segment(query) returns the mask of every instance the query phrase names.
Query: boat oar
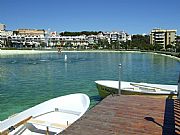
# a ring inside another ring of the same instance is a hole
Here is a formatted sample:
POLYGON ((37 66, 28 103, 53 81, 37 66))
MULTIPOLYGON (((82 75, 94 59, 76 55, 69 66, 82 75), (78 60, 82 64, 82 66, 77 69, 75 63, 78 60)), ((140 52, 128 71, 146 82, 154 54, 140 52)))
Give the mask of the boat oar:
POLYGON ((134 83, 130 83, 130 85, 138 87, 146 88, 149 89, 147 88, 152 89, 159 89, 165 91, 172 91, 174 90, 170 90, 163 88, 162 88, 151 86, 140 84, 134 83))
POLYGON ((14 130, 21 125, 26 123, 26 122, 32 118, 32 116, 29 117, 19 122, 13 126, 12 126, 1 132, 0 131, 0 135, 9 135, 7 134, 14 130))

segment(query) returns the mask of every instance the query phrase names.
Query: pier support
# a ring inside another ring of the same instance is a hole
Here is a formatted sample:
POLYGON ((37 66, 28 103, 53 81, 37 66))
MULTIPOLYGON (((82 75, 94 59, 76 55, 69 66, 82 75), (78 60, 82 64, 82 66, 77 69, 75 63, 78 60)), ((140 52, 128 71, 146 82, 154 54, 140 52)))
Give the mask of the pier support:
POLYGON ((179 73, 178 86, 178 91, 177 98, 180 99, 180 73, 179 73))
POLYGON ((121 95, 121 75, 120 77, 121 69, 121 64, 118 65, 119 69, 119 84, 118 95, 121 95))

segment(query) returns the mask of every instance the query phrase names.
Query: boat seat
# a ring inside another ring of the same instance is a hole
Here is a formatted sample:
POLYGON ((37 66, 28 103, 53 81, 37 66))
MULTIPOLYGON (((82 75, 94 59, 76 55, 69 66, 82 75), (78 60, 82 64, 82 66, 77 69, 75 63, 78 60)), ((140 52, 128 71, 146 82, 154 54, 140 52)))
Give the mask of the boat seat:
POLYGON ((79 116, 81 113, 81 112, 70 110, 63 109, 55 108, 55 111, 64 113, 71 114, 79 116))
POLYGON ((144 88, 142 87, 147 88, 151 90, 158 91, 174 91, 172 90, 168 90, 170 89, 163 88, 152 86, 150 86, 142 84, 131 83, 129 84, 137 87, 141 87, 144 88))
POLYGON ((160 88, 156 88, 155 91, 157 92, 161 92, 161 89, 160 88))
POLYGON ((46 121, 35 119, 30 119, 27 123, 31 124, 35 124, 43 126, 52 127, 53 128, 64 129, 71 125, 71 124, 66 125, 58 123, 53 123, 46 121))
POLYGON ((129 84, 141 90, 148 91, 156 92, 156 88, 154 87, 143 85, 141 84, 131 83, 129 84))

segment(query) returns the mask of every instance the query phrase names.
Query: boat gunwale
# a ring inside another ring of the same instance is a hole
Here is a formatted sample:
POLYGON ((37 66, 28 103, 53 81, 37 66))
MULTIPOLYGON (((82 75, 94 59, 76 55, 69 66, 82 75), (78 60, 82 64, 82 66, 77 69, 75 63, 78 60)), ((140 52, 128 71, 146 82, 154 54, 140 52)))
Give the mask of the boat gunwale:
MULTIPOLYGON (((121 88, 122 91, 129 91, 129 93, 133 93, 131 94, 136 93, 142 95, 142 94, 145 95, 177 95, 177 91, 176 90, 172 91, 174 90, 160 90, 157 92, 156 90, 152 91, 149 91, 140 89, 130 88, 132 89, 127 88, 129 89, 125 88, 121 88)), ((111 80, 99 80, 95 81, 96 85, 100 85, 101 86, 113 89, 118 90, 118 88, 112 86, 108 86, 107 81, 113 82, 114 84, 118 82, 119 81, 111 80)), ((130 84, 135 82, 130 82, 120 81, 123 82, 128 83, 130 84)), ((176 86, 174 85, 166 85, 169 86, 176 86)), ((157 85, 155 84, 150 84, 153 85, 157 85)), ((164 84, 160 84, 158 85, 162 85, 164 84)))
MULTIPOLYGON (((0 122, 0 133, 10 127, 14 125, 20 121, 24 119, 30 115, 30 113, 33 113, 32 116, 34 118, 40 117, 41 116, 52 112, 56 112, 56 107, 58 105, 59 108, 59 102, 56 106, 56 101, 57 102, 62 101, 60 102, 71 101, 68 99, 72 99, 73 96, 75 100, 76 99, 78 98, 78 101, 74 103, 76 104, 74 105, 78 105, 77 106, 71 110, 70 110, 71 112, 76 110, 78 107, 81 107, 81 112, 78 112, 78 116, 76 113, 76 117, 75 121, 81 117, 88 109, 90 104, 90 100, 88 96, 86 94, 80 93, 74 93, 76 94, 71 94, 58 97, 45 101, 28 109, 23 111, 19 113, 13 117, 6 119, 0 122), (44 107, 48 104, 52 104, 53 102, 55 105, 55 107, 50 106, 49 108, 42 110, 41 110, 39 115, 36 115, 40 112, 38 110, 36 113, 36 109, 44 107), (81 105, 79 105, 77 104, 81 103, 81 105), (85 101, 84 103, 81 101, 85 101), (50 110, 51 109, 53 110, 50 110), (49 110, 51 111, 48 111, 49 110), (34 117, 33 115, 34 114, 34 117)), ((68 103, 67 105, 69 106, 62 106, 62 108, 65 107, 64 109, 70 107, 68 103)), ((16 132, 16 128, 15 130, 12 132, 16 132)), ((59 109, 57 110, 63 110, 61 109, 57 108, 59 109)), ((72 112, 71 115, 73 115, 72 112)), ((63 113, 62 111, 61 113, 63 113)), ((66 114, 68 114, 67 112, 66 114)))

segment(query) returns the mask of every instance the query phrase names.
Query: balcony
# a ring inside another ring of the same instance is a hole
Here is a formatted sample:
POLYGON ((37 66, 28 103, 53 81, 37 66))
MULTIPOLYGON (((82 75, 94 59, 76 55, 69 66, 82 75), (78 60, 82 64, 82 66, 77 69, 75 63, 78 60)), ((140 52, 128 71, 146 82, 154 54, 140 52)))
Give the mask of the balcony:
POLYGON ((153 38, 164 38, 162 39, 166 38, 163 36, 156 36, 153 38))

